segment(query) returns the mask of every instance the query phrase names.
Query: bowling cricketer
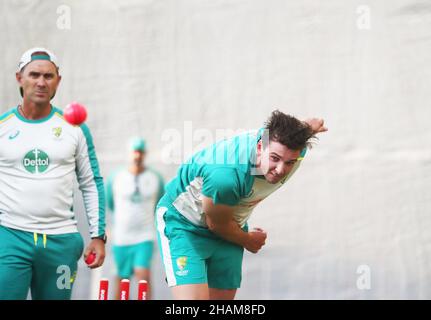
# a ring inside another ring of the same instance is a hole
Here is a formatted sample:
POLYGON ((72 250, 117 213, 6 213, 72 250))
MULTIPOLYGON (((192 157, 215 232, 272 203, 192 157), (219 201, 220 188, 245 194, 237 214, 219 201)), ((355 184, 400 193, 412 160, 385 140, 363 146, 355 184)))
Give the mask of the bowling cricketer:
POLYGON ((89 225, 89 231, 92 239, 85 251, 85 256, 92 252, 96 254, 95 261, 88 266, 95 269, 103 264, 105 253, 105 238, 104 187, 90 131, 86 125, 74 126, 65 121, 61 111, 49 103, 55 94, 61 79, 57 57, 45 48, 33 48, 23 54, 19 63, 16 77, 23 99, 21 104, 0 116, 0 299, 26 299, 30 289, 32 299, 70 299, 71 293, 77 270, 77 262, 81 257, 84 247, 83 239, 77 229, 77 223, 73 209, 73 185, 76 176, 82 193, 89 225))
POLYGON ((166 185, 166 193, 159 202, 156 215, 159 245, 161 252, 168 283, 175 299, 233 299, 241 282, 241 272, 244 249, 256 254, 266 242, 266 232, 259 228, 248 230, 247 221, 256 205, 282 186, 298 168, 310 145, 310 141, 316 134, 327 130, 322 119, 311 119, 302 121, 278 111, 273 111, 264 128, 221 141, 196 153, 189 161, 180 166, 176 177, 166 185))

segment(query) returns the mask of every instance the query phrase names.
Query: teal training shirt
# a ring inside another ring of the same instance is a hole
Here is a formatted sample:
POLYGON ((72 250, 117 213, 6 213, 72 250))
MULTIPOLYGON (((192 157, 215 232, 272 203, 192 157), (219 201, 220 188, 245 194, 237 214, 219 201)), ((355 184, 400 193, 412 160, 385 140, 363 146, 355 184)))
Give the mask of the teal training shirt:
MULTIPOLYGON (((258 203, 280 187, 298 168, 300 161, 297 162, 292 170, 285 179, 275 184, 270 184, 261 176, 256 176, 253 170, 257 143, 262 138, 263 129, 251 132, 247 132, 218 142, 196 153, 185 163, 181 165, 175 178, 167 184, 166 191, 173 201, 173 206, 187 219, 192 223, 199 226, 206 226, 202 208, 202 195, 211 198, 215 204, 221 204, 235 207, 234 216, 237 222, 244 227, 253 209, 258 203)), ((306 150, 301 151, 302 158, 306 150)))

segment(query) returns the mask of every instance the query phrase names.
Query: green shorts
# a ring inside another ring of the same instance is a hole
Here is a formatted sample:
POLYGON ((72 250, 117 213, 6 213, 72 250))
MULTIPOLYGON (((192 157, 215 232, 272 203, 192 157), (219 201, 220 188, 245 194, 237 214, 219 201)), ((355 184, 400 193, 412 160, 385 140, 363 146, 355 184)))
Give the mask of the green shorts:
POLYGON ((148 269, 150 268, 154 245, 153 241, 145 241, 140 243, 132 245, 120 246, 112 246, 114 258, 117 268, 117 275, 121 278, 129 278, 133 275, 133 270, 137 268, 148 269))
POLYGON ((169 286, 174 286, 188 284, 198 284, 207 283, 210 288, 223 289, 235 289, 240 287, 242 274, 241 273, 244 248, 227 241, 219 237, 204 227, 194 225, 185 218, 172 206, 172 201, 166 193, 159 202, 157 207, 156 216, 156 221, 158 236, 159 246, 166 274, 167 281, 169 286))
POLYGON ((8 228, 0 225, 0 300, 9 300, 26 299, 30 288, 33 300, 54 300, 58 299, 67 300, 71 298, 72 287, 76 277, 77 267, 77 262, 82 255, 84 243, 80 233, 72 233, 56 235, 45 235, 8 228))

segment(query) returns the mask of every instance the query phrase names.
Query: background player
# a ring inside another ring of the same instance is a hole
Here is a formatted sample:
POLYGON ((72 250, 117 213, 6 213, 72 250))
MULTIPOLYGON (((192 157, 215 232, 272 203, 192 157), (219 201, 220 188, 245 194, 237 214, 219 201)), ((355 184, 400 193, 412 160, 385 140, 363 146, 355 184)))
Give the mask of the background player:
MULTIPOLYGON (((108 178, 106 191, 108 206, 113 213, 112 229, 113 233, 113 253, 117 271, 117 283, 115 296, 118 300, 120 296, 119 285, 122 279, 128 279, 134 274, 137 280, 150 280, 150 269, 155 237, 154 217, 155 207, 162 195, 164 187, 162 177, 155 171, 145 166, 146 147, 143 138, 133 138, 130 144, 130 163, 127 167, 119 169, 108 178)), ((148 282, 147 299, 150 299, 150 287, 148 282)))

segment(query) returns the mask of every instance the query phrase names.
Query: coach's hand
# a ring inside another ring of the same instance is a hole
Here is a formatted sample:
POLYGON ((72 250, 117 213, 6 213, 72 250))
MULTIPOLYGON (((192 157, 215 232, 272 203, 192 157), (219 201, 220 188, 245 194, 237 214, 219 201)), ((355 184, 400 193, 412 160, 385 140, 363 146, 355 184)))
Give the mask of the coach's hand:
POLYGON ((248 241, 245 247, 247 250, 253 253, 257 253, 262 247, 265 243, 267 236, 266 232, 260 228, 256 228, 251 231, 248 232, 248 241))
POLYGON ((93 269, 102 266, 105 258, 105 244, 103 240, 95 238, 91 240, 91 241, 85 250, 84 257, 84 261, 91 252, 95 252, 96 256, 94 262, 88 265, 89 268, 93 269))

